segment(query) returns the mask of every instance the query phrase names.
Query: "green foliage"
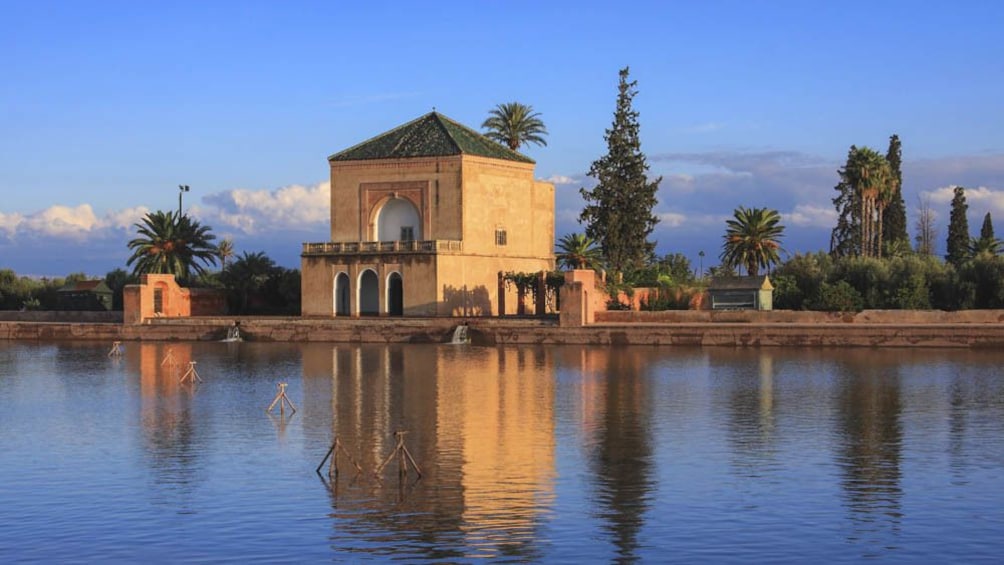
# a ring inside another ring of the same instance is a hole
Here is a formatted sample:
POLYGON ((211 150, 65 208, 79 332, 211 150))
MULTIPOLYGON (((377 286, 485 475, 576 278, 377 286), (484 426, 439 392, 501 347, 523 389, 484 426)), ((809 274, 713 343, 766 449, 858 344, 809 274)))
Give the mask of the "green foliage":
POLYGON ((228 296, 228 300, 231 312, 238 314, 297 314, 300 310, 300 274, 298 270, 287 269, 277 266, 264 252, 244 252, 221 273, 219 279, 228 296))
POLYGON ((635 81, 628 81, 629 68, 620 70, 619 90, 613 122, 605 134, 608 150, 607 154, 592 163, 588 174, 599 182, 592 190, 579 189, 586 204, 578 220, 586 224, 585 234, 599 244, 609 267, 614 273, 641 269, 654 250, 655 244, 647 240, 659 219, 651 212, 657 203, 656 196, 661 177, 651 182, 647 179, 648 164, 640 146, 638 114, 632 107, 632 100, 637 93, 635 81))
POLYGON ((907 230, 907 221, 905 204, 902 193, 902 174, 901 170, 902 152, 900 138, 895 134, 890 137, 886 158, 889 165, 894 183, 894 191, 882 216, 883 230, 883 252, 895 243, 904 244, 909 248, 909 236, 907 230))
POLYGON ((881 256, 884 241, 882 220, 885 209, 898 191, 897 181, 887 159, 871 148, 851 146, 845 166, 838 171, 840 180, 836 188, 838 195, 833 201, 838 213, 838 223, 831 235, 831 253, 839 257, 858 255, 868 257, 881 256))
POLYGON ((564 235, 558 242, 556 257, 559 266, 568 269, 590 269, 599 270, 602 266, 602 255, 594 240, 582 234, 573 233, 564 235))
POLYGON ((960 286, 970 291, 967 302, 969 307, 981 309, 990 308, 1004 308, 1004 259, 998 256, 985 254, 973 258, 965 263, 959 272, 960 286))
POLYGON ((931 308, 930 289, 927 275, 929 268, 926 260, 918 256, 895 257, 888 261, 889 282, 888 307, 898 309, 910 309, 925 310, 931 308))
POLYGON ((834 280, 848 283, 863 299, 863 308, 874 309, 882 309, 888 306, 887 298, 890 290, 890 276, 887 261, 870 257, 849 257, 835 263, 834 280))
POLYGON ((969 258, 970 242, 970 235, 967 216, 968 206, 965 195, 965 188, 956 185, 953 192, 953 198, 951 204, 950 220, 948 228, 947 242, 945 259, 958 268, 969 258))
POLYGON ((157 211, 148 213, 140 223, 135 224, 139 236, 128 242, 128 246, 133 252, 126 265, 134 265, 133 274, 173 274, 179 281, 188 282, 192 275, 201 275, 205 270, 202 264, 215 265, 217 249, 212 243, 215 238, 209 226, 205 226, 185 215, 179 215, 172 212, 157 211))
POLYGON ((122 310, 123 306, 123 291, 125 286, 129 284, 134 284, 138 282, 138 277, 129 273, 123 269, 117 268, 107 273, 104 280, 106 285, 113 291, 112 310, 122 310))
POLYGON ((530 143, 546 147, 547 143, 544 138, 548 133, 540 117, 540 113, 534 112, 532 106, 514 102, 499 104, 489 112, 489 116, 481 125, 485 136, 515 151, 521 146, 530 143))
POLYGON ((807 309, 813 304, 818 302, 821 285, 828 279, 833 270, 833 260, 830 255, 821 252, 813 254, 797 254, 776 269, 772 278, 775 288, 773 300, 775 308, 797 310, 807 309))
POLYGON ((862 310, 864 301, 859 292, 846 281, 839 281, 833 284, 825 283, 820 287, 819 300, 814 309, 825 311, 848 312, 858 312, 862 310))
POLYGON ((970 256, 975 257, 982 255, 999 255, 1004 245, 1001 241, 995 237, 991 214, 988 212, 985 216, 981 227, 980 238, 971 240, 970 251, 970 256))
POLYGON ((689 310, 692 299, 695 295, 703 292, 703 288, 682 284, 671 284, 662 284, 652 290, 649 295, 647 300, 642 301, 640 307, 643 310, 653 311, 676 310, 689 310))
POLYGON ((777 211, 764 208, 746 208, 741 206, 734 211, 734 218, 727 221, 727 228, 724 237, 723 249, 720 258, 723 264, 735 268, 744 267, 749 276, 757 276, 761 268, 768 270, 773 265, 779 262, 780 240, 783 236, 784 226, 780 225, 780 216, 777 211))

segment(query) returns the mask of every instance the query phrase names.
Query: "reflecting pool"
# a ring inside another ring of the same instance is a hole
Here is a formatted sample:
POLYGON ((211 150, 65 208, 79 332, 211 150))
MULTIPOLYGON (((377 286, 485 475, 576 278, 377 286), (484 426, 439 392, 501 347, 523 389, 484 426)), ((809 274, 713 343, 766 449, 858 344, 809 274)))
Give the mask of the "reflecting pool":
POLYGON ((108 356, 110 343, 0 341, 0 562, 293 562, 387 560, 598 562, 620 561, 689 562, 996 562, 1004 550, 1004 352, 941 350, 521 347, 228 343, 126 343, 121 356, 108 356), (422 473, 400 474, 394 433, 399 430, 422 473), (314 472, 337 436, 339 476, 314 472), (266 412, 282 382, 296 410, 266 412), (191 366, 201 379, 181 379, 191 366))

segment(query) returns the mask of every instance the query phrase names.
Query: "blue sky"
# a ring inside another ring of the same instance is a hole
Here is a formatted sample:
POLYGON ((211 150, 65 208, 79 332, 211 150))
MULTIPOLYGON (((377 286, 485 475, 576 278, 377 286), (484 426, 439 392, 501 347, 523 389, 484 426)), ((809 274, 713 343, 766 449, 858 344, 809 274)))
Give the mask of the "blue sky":
POLYGON ((265 251, 282 265, 297 267, 300 243, 328 239, 327 156, 433 109, 476 129, 494 104, 515 100, 534 106, 549 128, 548 146, 525 149, 537 162, 536 175, 557 185, 557 236, 583 229, 576 222, 590 163, 605 153, 604 130, 611 124, 619 68, 629 65, 640 90, 635 102, 652 176, 663 176, 656 213, 663 219, 653 235, 660 252, 706 253, 705 267, 716 261, 726 220, 737 206, 768 206, 781 211, 788 233, 783 245, 790 253, 826 249, 835 217, 830 198, 849 145, 866 145, 885 152, 890 134, 903 139, 905 196, 912 226, 920 198, 929 199, 944 235, 952 184, 967 186, 973 230, 989 210, 1004 227, 1004 70, 999 32, 1004 20, 1004 4, 993 2, 654 2, 650 3, 534 2, 341 3, 335 2, 0 2, 0 266, 23 274, 58 275, 81 271, 98 276, 125 264, 133 224, 148 210, 177 208, 178 184, 190 185, 184 208, 223 236, 233 236, 238 251, 265 251))

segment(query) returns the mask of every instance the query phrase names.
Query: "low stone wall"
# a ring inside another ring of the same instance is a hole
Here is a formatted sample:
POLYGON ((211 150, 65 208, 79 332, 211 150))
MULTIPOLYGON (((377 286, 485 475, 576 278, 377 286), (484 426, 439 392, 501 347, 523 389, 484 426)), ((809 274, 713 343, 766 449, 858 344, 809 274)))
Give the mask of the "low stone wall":
MULTIPOLYGON (((554 319, 536 320, 479 318, 466 320, 473 345, 582 345, 613 346, 628 345, 766 347, 771 346, 1004 348, 1004 324, 975 322, 898 324, 869 321, 854 323, 806 323, 792 322, 770 323, 733 322, 650 324, 600 324, 578 327, 560 327, 554 319)), ((327 342, 363 343, 449 343, 456 327, 463 319, 439 318, 417 319, 239 318, 241 334, 250 341, 327 342)), ((138 325, 13 322, 0 322, 0 339, 21 340, 178 341, 211 341, 224 339, 235 318, 189 318, 183 319, 155 320, 138 325)))
POLYGON ((122 311, 0 311, 0 321, 23 322, 62 322, 85 323, 120 323, 124 320, 122 311))
POLYGON ((905 310, 867 310, 857 313, 777 310, 766 311, 741 310, 737 311, 681 310, 677 311, 610 311, 596 312, 596 324, 676 324, 719 323, 782 324, 974 324, 994 324, 1004 322, 1004 310, 925 311, 905 310))

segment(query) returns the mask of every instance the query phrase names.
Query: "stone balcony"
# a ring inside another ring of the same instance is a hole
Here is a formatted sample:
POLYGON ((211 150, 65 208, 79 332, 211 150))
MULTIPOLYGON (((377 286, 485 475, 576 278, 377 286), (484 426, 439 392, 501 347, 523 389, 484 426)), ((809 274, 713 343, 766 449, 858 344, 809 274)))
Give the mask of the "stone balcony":
POLYGON ((462 241, 456 240, 435 240, 413 241, 385 241, 304 243, 302 249, 302 256, 323 256, 357 254, 393 254, 412 253, 419 254, 442 253, 459 253, 463 252, 462 241))

